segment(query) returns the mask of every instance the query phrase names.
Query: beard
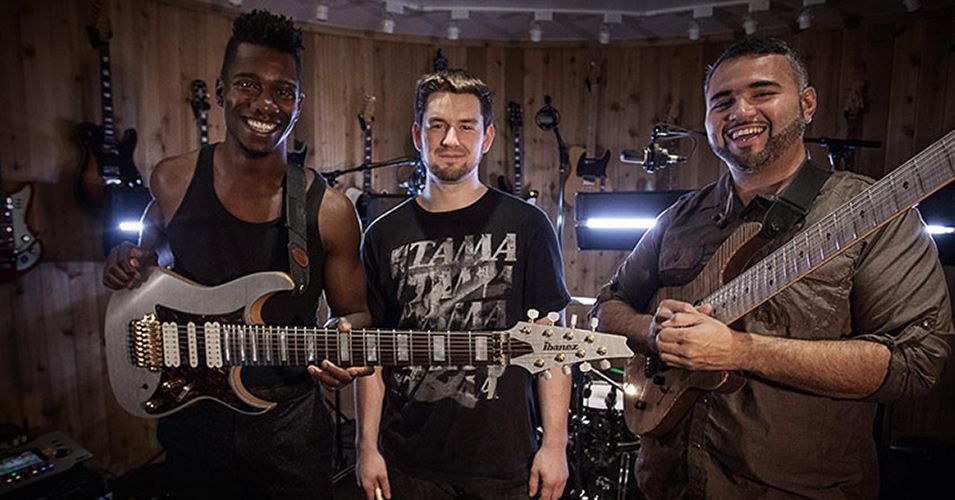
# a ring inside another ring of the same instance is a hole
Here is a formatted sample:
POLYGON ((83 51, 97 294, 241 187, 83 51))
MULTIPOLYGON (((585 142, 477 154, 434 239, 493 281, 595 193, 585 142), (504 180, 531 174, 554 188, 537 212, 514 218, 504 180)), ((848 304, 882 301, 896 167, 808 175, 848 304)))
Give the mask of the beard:
POLYGON ((467 162, 461 164, 450 166, 440 166, 436 164, 438 162, 426 162, 426 167, 430 174, 442 181, 452 183, 460 181, 474 170, 480 162, 480 156, 477 162, 472 165, 467 162))
POLYGON ((734 153, 727 147, 716 145, 711 145, 715 154, 730 166, 745 173, 757 173, 774 162, 789 148, 797 141, 801 142, 807 125, 800 105, 800 110, 791 123, 777 134, 772 134, 764 148, 760 151, 738 154, 734 153))

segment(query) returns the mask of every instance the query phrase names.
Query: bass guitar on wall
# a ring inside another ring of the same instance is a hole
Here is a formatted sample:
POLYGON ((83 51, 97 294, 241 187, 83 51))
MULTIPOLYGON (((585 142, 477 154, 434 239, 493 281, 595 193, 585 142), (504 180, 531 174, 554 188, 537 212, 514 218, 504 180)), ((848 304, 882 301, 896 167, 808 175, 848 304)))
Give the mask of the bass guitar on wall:
POLYGON ((509 188, 503 175, 498 177, 498 187, 501 191, 508 192, 518 197, 523 199, 532 205, 536 205, 539 194, 537 190, 529 189, 525 194, 522 166, 522 156, 523 142, 522 138, 523 120, 523 109, 519 103, 511 101, 507 105, 508 115, 508 123, 512 138, 512 160, 514 177, 513 188, 509 188))
POLYGON ((109 195, 107 185, 125 185, 133 188, 142 186, 142 181, 133 157, 137 139, 136 131, 131 128, 124 131, 122 139, 117 141, 114 120, 114 108, 113 104, 114 90, 111 77, 109 42, 112 35, 108 14, 108 7, 97 1, 95 5, 96 22, 88 28, 90 40, 99 57, 102 125, 87 122, 80 124, 78 128, 79 141, 83 149, 83 161, 77 171, 75 182, 75 193, 80 201, 91 207, 102 207, 107 203, 109 195))

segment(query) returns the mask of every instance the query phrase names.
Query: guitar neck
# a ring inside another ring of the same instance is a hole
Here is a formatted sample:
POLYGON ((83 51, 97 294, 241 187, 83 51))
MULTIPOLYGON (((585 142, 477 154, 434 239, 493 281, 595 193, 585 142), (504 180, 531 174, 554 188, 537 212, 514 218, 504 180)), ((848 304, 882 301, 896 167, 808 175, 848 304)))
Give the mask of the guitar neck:
POLYGON ((209 141, 208 134, 208 110, 199 110, 197 113, 197 120, 198 136, 200 147, 208 145, 209 141))
MULTIPOLYGON (((373 142, 372 131, 372 126, 369 122, 365 127, 363 131, 364 158, 363 160, 366 165, 370 164, 372 161, 372 146, 373 142)), ((366 193, 372 193, 372 171, 366 168, 363 172, 363 176, 362 191, 366 193)))
POLYGON ((110 59, 110 54, 108 44, 104 43, 98 49, 99 54, 101 91, 102 119, 103 137, 103 149, 106 154, 114 155, 118 153, 117 148, 118 143, 115 132, 113 97, 113 89, 111 80, 110 59))
POLYGON ((519 197, 523 196, 522 163, 522 135, 520 127, 513 127, 513 158, 514 180, 514 186, 513 190, 515 195, 519 197))
POLYGON ((804 277, 919 202, 955 179, 955 130, 944 137, 862 192, 858 194, 834 211, 800 233, 721 288, 700 302, 715 305, 714 317, 728 324, 734 322, 770 298, 804 277))
POLYGON ((347 333, 325 328, 206 323, 205 325, 163 323, 162 330, 163 353, 166 359, 179 359, 186 363, 204 364, 205 360, 221 362, 221 366, 305 366, 326 359, 340 366, 455 366, 506 365, 511 355, 531 353, 530 346, 510 339, 505 332, 442 332, 385 330, 357 330, 347 333))

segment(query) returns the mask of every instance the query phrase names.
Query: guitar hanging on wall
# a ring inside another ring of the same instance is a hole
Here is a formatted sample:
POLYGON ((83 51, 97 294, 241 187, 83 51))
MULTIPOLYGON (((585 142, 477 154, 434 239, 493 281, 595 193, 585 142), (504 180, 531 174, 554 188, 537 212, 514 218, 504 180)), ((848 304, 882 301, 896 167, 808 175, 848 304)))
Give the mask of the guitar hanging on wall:
POLYGON ((601 157, 597 158, 597 131, 599 88, 601 81, 601 67, 595 62, 590 62, 589 73, 586 80, 588 113, 587 120, 587 142, 586 149, 575 147, 570 148, 570 169, 565 184, 564 201, 569 206, 574 206, 576 192, 611 191, 612 187, 606 171, 610 158, 610 149, 605 150, 601 157))
POLYGON ((14 280, 26 273, 36 265, 42 252, 42 245, 26 222, 27 217, 32 201, 32 187, 31 183, 25 183, 12 193, 7 193, 3 187, 2 166, 0 166, 0 283, 14 280))
MULTIPOLYGON (((373 125, 375 118, 375 110, 376 98, 366 94, 363 98, 363 105, 358 117, 360 128, 362 133, 363 153, 362 165, 366 166, 372 163, 373 135, 373 125)), ((354 186, 347 188, 345 194, 352 202, 356 207, 360 216, 363 217, 366 212, 367 204, 367 195, 372 194, 372 174, 371 170, 366 168, 362 172, 362 185, 360 189, 354 186)))
MULTIPOLYGON (((745 223, 726 239, 698 276, 688 284, 658 289, 652 298, 648 310, 653 311, 662 300, 668 298, 714 306, 713 317, 727 325, 731 325, 794 283, 805 277, 955 179, 955 129, 812 225, 803 229, 790 240, 748 268, 750 258, 768 243, 760 234, 763 225, 757 222, 745 223)), ((669 366, 652 353, 635 355, 627 364, 625 374, 625 418, 628 428, 637 435, 661 436, 669 433, 692 407, 696 400, 706 392, 732 392, 742 387, 746 380, 741 373, 722 371, 691 371, 669 366)))
POLYGON ((535 190, 528 190, 525 194, 524 189, 522 166, 522 146, 523 110, 519 103, 511 101, 507 105, 509 129, 512 137, 512 154, 514 178, 513 188, 508 188, 507 183, 503 175, 498 177, 498 186, 500 190, 510 193, 518 197, 523 199, 532 205, 536 205, 539 193, 535 190))
POLYGON ((79 141, 83 149, 83 161, 78 170, 75 182, 75 193, 81 202, 92 207, 101 207, 105 205, 109 195, 107 186, 116 185, 124 185, 130 187, 142 187, 142 181, 134 160, 133 155, 137 140, 137 132, 131 128, 124 131, 122 139, 117 141, 115 128, 113 98, 114 94, 111 76, 110 63, 109 41, 112 35, 108 14, 108 6, 96 1, 94 8, 96 21, 88 29, 89 38, 94 49, 98 52, 99 57, 102 115, 102 125, 85 122, 78 126, 79 141))
POLYGON ((191 82, 190 89, 190 98, 189 100, 196 122, 198 136, 199 148, 209 144, 208 129, 208 117, 210 106, 208 100, 209 96, 206 83, 200 79, 196 79, 191 82))

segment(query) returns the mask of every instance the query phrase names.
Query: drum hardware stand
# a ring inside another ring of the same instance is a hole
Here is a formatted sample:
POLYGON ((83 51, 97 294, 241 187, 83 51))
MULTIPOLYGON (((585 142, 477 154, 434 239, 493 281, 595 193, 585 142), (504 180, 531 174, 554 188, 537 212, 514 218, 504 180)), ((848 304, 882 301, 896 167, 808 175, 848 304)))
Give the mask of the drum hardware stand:
POLYGON ((559 174, 556 225, 556 232, 558 245, 562 247, 562 233, 564 222, 564 205, 565 183, 569 170, 569 151, 559 132, 560 115, 558 110, 551 105, 552 100, 550 95, 545 95, 545 105, 537 112, 535 121, 539 128, 545 131, 553 130, 556 137, 559 153, 559 174))
POLYGON ((350 168, 334 170, 329 172, 321 172, 320 175, 327 181, 328 185, 333 187, 337 184, 337 180, 340 176, 351 173, 382 168, 388 168, 417 165, 418 160, 416 157, 402 157, 382 162, 368 163, 363 163, 358 166, 350 168))

